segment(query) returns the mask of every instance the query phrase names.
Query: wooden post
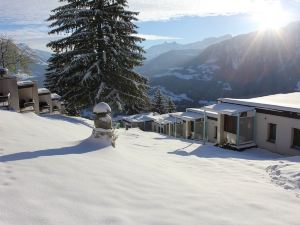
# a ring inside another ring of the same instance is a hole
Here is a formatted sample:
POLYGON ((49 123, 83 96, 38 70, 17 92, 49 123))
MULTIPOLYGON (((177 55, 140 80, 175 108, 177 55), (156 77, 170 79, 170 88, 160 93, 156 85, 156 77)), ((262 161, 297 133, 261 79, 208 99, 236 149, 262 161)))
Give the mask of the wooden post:
POLYGON ((206 112, 204 109, 203 127, 203 143, 205 146, 206 142, 206 112))
POLYGON ((237 149, 240 143, 240 113, 238 113, 237 118, 237 132, 236 136, 237 134, 236 139, 236 143, 237 149))
POLYGON ((254 110, 253 113, 253 140, 256 145, 256 110, 254 110))
POLYGON ((193 140, 197 139, 196 138, 196 119, 192 122, 194 123, 194 127, 192 128, 194 128, 193 135, 193 140))
POLYGON ((175 138, 177 138, 177 118, 175 118, 175 138))
POLYGON ((189 121, 186 120, 186 124, 185 122, 186 126, 185 125, 186 130, 185 134, 186 132, 186 139, 188 139, 188 129, 189 131, 188 126, 189 121))

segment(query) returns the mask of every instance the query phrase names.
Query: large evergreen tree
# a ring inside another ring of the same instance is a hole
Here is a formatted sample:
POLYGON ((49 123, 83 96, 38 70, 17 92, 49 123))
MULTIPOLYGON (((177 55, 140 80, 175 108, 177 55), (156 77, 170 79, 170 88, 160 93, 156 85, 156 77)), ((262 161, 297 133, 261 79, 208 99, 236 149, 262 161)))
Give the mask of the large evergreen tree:
POLYGON ((147 101, 147 79, 132 70, 133 68, 140 65, 143 59, 143 49, 137 44, 143 40, 136 36, 136 26, 133 22, 136 18, 137 13, 133 12, 127 10, 127 0, 59 0, 66 3, 66 4, 53 10, 53 14, 47 19, 52 22, 50 34, 64 34, 66 37, 51 42, 47 45, 55 52, 50 59, 45 84, 50 90, 57 92, 64 97, 68 103, 68 107, 72 109, 78 109, 94 105, 96 102, 105 101, 119 108, 125 109, 130 113, 142 111, 147 101))

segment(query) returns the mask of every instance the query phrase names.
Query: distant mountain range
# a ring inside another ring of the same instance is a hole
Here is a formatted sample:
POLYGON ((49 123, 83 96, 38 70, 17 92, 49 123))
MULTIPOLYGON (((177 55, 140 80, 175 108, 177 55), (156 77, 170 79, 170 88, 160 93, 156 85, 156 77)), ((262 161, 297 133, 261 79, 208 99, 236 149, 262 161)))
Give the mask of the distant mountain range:
POLYGON ((215 100, 220 97, 250 97, 299 90, 300 76, 300 22, 295 22, 277 31, 271 30, 260 31, 234 37, 229 37, 217 42, 208 46, 204 49, 176 50, 172 50, 165 52, 150 60, 146 61, 144 66, 138 69, 139 72, 148 76, 152 87, 163 87, 165 92, 173 95, 184 96, 191 101, 183 100, 177 103, 179 107, 194 106, 215 100))
POLYGON ((215 37, 207 38, 201 41, 196 42, 187 44, 181 44, 174 42, 170 42, 172 43, 165 42, 165 43, 153 46, 146 50, 146 55, 145 53, 146 61, 147 62, 151 60, 164 53, 166 53, 170 51, 183 50, 201 50, 213 44, 215 44, 221 41, 229 39, 233 36, 230 35, 225 35, 221 37, 215 37))
POLYGON ((146 50, 146 54, 145 55, 146 59, 144 63, 143 67, 137 68, 137 71, 149 77, 156 75, 170 68, 181 66, 188 62, 197 56, 206 48, 214 44, 219 43, 225 40, 232 38, 232 35, 223 35, 225 36, 218 37, 208 38, 201 41, 188 44, 179 44, 175 42, 169 43, 166 42, 162 44, 153 46, 146 50))

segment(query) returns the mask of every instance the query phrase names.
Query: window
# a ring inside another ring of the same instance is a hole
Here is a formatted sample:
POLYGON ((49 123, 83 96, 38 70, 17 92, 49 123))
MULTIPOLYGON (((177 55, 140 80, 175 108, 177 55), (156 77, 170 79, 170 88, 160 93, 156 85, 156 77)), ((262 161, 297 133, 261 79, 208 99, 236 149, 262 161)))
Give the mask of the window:
POLYGON ((224 115, 224 131, 227 132, 234 134, 238 133, 237 132, 237 117, 233 116, 224 115))
POLYGON ((240 115, 240 117, 247 117, 247 112, 242 112, 240 115))
POLYGON ((194 121, 191 121, 191 132, 194 132, 194 121))
POLYGON ((293 131, 293 145, 292 147, 297 149, 300 150, 300 129, 298 129, 294 128, 293 131))
POLYGON ((218 119, 213 117, 208 116, 207 119, 209 120, 218 121, 218 119))
POLYGON ((268 141, 274 143, 276 142, 276 124, 269 123, 271 124, 269 124, 268 137, 268 141))
POLYGON ((215 126, 214 137, 216 140, 218 136, 218 128, 219 127, 215 126))

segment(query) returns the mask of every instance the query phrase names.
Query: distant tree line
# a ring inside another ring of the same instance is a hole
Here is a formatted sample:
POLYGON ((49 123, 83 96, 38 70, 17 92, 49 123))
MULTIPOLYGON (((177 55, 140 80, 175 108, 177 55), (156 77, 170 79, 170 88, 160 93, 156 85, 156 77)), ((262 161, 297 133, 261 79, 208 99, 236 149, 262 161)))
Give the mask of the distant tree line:
POLYGON ((154 96, 152 100, 151 109, 151 111, 156 112, 160 114, 171 113, 176 112, 176 106, 175 104, 170 97, 167 97, 162 94, 160 89, 157 89, 154 96))

